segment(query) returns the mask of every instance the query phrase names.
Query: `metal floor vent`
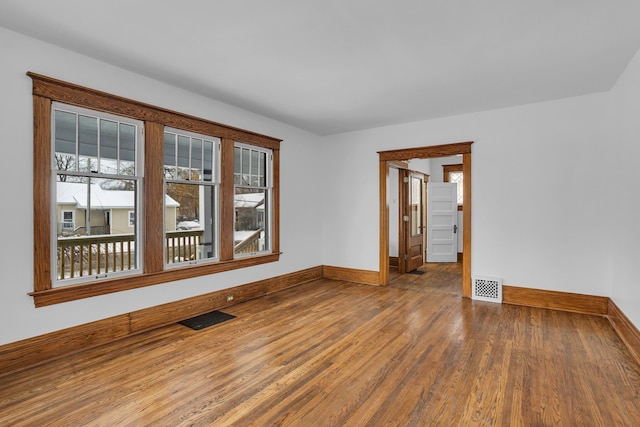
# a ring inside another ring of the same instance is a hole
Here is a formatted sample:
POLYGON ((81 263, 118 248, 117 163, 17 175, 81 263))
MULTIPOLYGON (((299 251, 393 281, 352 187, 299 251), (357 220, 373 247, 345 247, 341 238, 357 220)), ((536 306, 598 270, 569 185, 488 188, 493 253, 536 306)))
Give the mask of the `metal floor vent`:
POLYGON ((472 299, 498 303, 502 303, 502 279, 500 278, 483 276, 473 276, 472 281, 472 299))

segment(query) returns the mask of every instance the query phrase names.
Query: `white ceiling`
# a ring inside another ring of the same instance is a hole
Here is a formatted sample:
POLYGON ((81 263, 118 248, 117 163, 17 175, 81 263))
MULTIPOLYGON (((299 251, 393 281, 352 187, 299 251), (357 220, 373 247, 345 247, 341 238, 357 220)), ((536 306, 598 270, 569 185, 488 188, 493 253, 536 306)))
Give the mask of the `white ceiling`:
POLYGON ((640 46, 640 0, 209 0, 1 0, 0 5, 0 25, 104 61, 322 135, 574 96, 610 89, 640 46))

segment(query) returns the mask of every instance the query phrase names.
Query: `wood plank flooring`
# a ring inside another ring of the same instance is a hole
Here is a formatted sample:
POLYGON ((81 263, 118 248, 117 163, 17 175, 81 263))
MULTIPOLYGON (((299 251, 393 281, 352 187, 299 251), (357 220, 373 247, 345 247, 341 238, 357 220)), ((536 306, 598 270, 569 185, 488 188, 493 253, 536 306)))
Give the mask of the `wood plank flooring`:
POLYGON ((312 282, 223 310, 238 317, 198 332, 178 324, 152 331, 8 376, 0 379, 0 426, 137 426, 226 425, 249 426, 471 426, 640 426, 640 370, 605 318, 548 310, 470 301, 460 297, 460 264, 430 264, 422 268, 426 274, 392 274, 389 288, 325 280, 312 282))

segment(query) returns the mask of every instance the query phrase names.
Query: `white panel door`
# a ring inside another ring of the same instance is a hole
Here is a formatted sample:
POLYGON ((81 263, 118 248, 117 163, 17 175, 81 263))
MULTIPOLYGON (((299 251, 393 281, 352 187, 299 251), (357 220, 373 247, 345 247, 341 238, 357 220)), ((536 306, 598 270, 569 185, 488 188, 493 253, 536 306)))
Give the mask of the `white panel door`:
POLYGON ((427 262, 457 262, 457 246, 458 242, 457 233, 457 184, 453 183, 431 183, 430 181, 427 185, 427 262))

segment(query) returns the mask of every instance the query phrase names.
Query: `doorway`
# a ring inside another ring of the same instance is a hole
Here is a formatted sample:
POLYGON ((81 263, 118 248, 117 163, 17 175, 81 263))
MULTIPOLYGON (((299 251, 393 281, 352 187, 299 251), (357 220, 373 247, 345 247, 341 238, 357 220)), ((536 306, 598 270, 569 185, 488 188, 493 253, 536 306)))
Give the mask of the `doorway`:
POLYGON ((471 298, 471 169, 471 141, 443 145, 383 151, 378 153, 379 157, 380 229, 380 240, 379 244, 380 254, 379 264, 380 268, 379 275, 379 284, 387 286, 389 281, 389 219, 388 182, 390 162, 403 161, 411 159, 421 159, 462 155, 463 172, 465 177, 464 195, 465 205, 465 213, 463 217, 463 265, 462 296, 471 298))

